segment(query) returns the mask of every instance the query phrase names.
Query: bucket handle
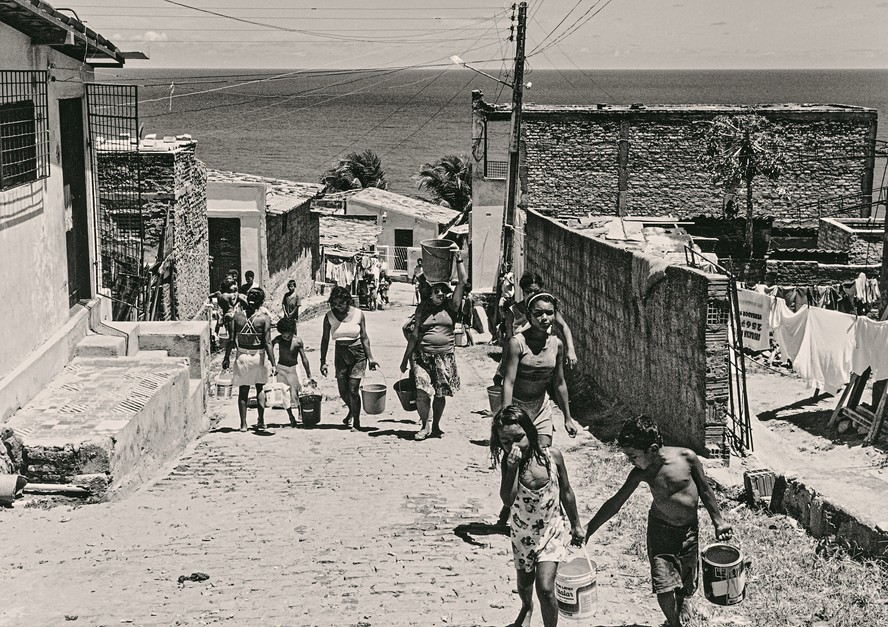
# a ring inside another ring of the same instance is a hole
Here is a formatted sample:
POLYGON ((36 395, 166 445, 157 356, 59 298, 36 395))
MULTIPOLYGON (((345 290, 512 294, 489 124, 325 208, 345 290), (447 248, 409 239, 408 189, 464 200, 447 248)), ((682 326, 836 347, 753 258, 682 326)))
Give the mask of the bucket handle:
POLYGON ((582 546, 582 551, 585 558, 589 567, 591 573, 595 573, 596 569, 594 568, 591 560, 587 550, 587 544, 584 542, 582 546))
MULTIPOLYGON (((385 387, 388 388, 387 379, 381 367, 377 367, 376 371, 369 371, 372 372, 379 372, 382 376, 385 387)), ((363 382, 362 380, 362 388, 363 386, 364 380, 363 382)), ((369 374, 366 378, 365 379, 369 378, 369 374)))

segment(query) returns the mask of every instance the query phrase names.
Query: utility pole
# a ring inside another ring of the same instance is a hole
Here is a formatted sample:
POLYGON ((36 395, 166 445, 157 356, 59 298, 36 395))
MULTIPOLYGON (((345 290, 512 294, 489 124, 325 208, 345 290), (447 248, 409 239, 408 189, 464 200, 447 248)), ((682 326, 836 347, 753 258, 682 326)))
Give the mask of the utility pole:
POLYGON ((527 2, 519 2, 518 9, 516 39, 516 52, 512 85, 513 90, 507 183, 506 199, 501 257, 501 262, 513 262, 514 233, 518 188, 522 105, 524 84, 523 79, 525 58, 526 13, 527 2))

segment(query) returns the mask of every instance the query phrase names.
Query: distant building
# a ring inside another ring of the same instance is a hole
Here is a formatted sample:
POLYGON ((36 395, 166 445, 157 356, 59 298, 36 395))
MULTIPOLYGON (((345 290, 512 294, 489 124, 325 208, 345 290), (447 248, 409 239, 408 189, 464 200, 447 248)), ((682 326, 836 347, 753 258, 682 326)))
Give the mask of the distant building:
POLYGON ((395 274, 404 274, 410 271, 419 255, 418 251, 422 240, 439 238, 460 216, 460 212, 447 207, 376 188, 367 188, 359 190, 327 195, 327 199, 341 198, 344 206, 344 215, 349 217, 372 216, 376 218, 376 223, 381 229, 378 240, 379 251, 387 261, 388 271, 395 274))
POLYGON ((212 289, 217 289, 229 270, 237 270, 240 277, 248 270, 254 271, 256 281, 266 292, 267 301, 274 304, 280 301, 290 278, 297 282, 297 293, 303 298, 311 294, 322 265, 318 215, 311 211, 311 203, 324 186, 238 173, 209 170, 207 217, 209 225, 210 253, 210 281, 212 289))

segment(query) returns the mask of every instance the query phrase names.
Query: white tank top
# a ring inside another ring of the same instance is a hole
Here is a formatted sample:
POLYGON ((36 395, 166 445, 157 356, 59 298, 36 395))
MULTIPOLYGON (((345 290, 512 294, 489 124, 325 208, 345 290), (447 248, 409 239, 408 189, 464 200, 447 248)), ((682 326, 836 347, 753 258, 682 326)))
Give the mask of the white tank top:
POLYGON ((363 311, 359 308, 352 306, 342 321, 338 320, 332 311, 327 313, 327 318, 330 324, 331 332, 331 338, 335 341, 353 341, 360 338, 360 323, 363 319, 363 311))

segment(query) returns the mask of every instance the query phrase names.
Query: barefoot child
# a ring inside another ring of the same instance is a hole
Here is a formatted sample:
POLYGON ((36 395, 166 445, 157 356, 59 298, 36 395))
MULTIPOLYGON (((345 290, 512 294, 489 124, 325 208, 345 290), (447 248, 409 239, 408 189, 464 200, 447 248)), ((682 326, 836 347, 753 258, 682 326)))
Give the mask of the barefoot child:
POLYGON ((542 448, 533 421, 523 409, 514 405, 504 407, 493 419, 490 442, 493 465, 502 462, 505 466, 500 489, 503 500, 511 504, 510 530, 521 608, 515 626, 530 627, 533 607, 533 591, 535 583, 544 627, 556 627, 558 620, 558 611, 555 593, 555 579, 559 562, 567 557, 567 540, 577 545, 581 542, 583 531, 577 512, 575 494, 570 486, 562 453, 555 447, 542 448), (570 528, 564 518, 565 511, 570 521, 570 528))
POLYGON ((277 362, 278 374, 282 382, 289 386, 290 394, 290 404, 285 406, 288 413, 291 426, 295 427, 302 422, 301 407, 299 401, 299 394, 301 387, 298 371, 300 358, 305 367, 307 376, 311 379, 310 365, 305 355, 303 340, 295 335, 296 329, 296 322, 291 317, 284 317, 278 321, 276 327, 280 335, 272 341, 272 349, 276 344, 280 353, 277 362), (298 422, 292 411, 292 406, 296 406, 299 416, 298 422))
POLYGON ((642 481, 647 483, 654 499, 648 516, 647 545, 653 588, 668 625, 676 627, 685 624, 690 609, 685 601, 696 591, 698 580, 698 505, 701 499, 710 516, 718 540, 731 538, 732 527, 723 519, 714 494, 706 479, 701 462, 693 451, 679 447, 665 447, 657 426, 650 417, 640 415, 625 422, 618 437, 618 444, 634 466, 624 484, 615 495, 605 502, 587 525, 586 540, 618 511, 642 481))

